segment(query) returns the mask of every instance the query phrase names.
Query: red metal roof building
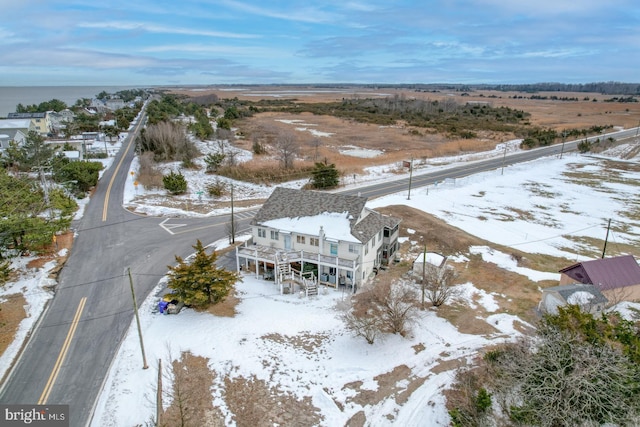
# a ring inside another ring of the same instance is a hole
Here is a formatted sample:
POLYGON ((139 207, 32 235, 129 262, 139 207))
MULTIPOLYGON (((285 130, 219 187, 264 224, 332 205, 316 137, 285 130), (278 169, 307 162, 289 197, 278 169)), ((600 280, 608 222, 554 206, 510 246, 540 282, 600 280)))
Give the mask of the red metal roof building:
MULTIPOLYGON (((624 291, 624 300, 640 300, 640 267, 632 255, 625 255, 616 257, 599 259, 581 262, 572 265, 560 270, 561 276, 560 281, 560 285, 576 283, 589 284, 595 285, 611 300, 610 296, 614 291, 624 291)), ((614 296, 613 300, 621 300, 619 292, 616 299, 614 296)))

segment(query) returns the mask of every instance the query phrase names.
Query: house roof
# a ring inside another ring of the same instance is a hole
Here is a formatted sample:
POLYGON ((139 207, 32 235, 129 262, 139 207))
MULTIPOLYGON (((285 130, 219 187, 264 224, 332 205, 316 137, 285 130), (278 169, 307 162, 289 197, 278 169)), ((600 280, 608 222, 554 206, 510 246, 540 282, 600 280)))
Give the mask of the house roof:
POLYGON ((8 113, 7 118, 12 119, 22 119, 41 118, 46 118, 47 113, 45 112, 22 113, 11 112, 13 113, 8 113))
POLYGON ((6 140, 13 141, 17 139, 19 133, 22 134, 22 138, 26 138, 26 135, 20 129, 14 128, 10 128, 6 129, 2 129, 0 137, 0 139, 6 140))
MULTIPOLYGON (((357 241, 366 242, 385 226, 392 227, 399 223, 398 219, 385 216, 371 210, 365 210, 366 197, 301 190, 277 187, 250 223, 254 225, 260 225, 272 221, 285 218, 317 217, 328 214, 339 214, 348 222, 351 234, 357 241), (364 211, 365 217, 359 221, 364 211)), ((305 230, 310 234, 315 234, 320 230, 305 230)), ((326 224, 324 228, 328 229, 331 224, 326 224)))
POLYGON ((368 215, 352 227, 352 235, 358 239, 362 243, 368 242, 373 236, 385 227, 391 228, 400 221, 395 218, 386 216, 372 210, 368 210, 368 215))
POLYGON ((613 289, 636 285, 640 284, 640 267, 632 255, 627 255, 615 257, 598 259, 576 263, 559 271, 580 283, 597 285, 603 290, 613 289))
POLYGON ((414 261, 414 263, 420 263, 418 264, 424 263, 425 256, 426 254, 426 259, 427 263, 431 264, 437 267, 442 267, 447 258, 440 254, 432 252, 421 252, 414 261))
POLYGON ((543 289, 543 293, 558 293, 567 304, 583 305, 588 304, 594 304, 607 303, 608 299, 605 297, 597 286, 588 284, 575 283, 573 284, 551 287, 543 289))
MULTIPOLYGON (((0 119, 0 129, 29 129, 31 126, 31 119, 0 119)), ((2 132, 5 133, 7 132, 2 132)))
POLYGON ((590 312, 594 312, 592 310, 598 311, 598 305, 605 304, 609 301, 595 285, 584 285, 580 283, 573 283, 569 285, 555 286, 548 288, 542 290, 543 296, 539 306, 542 311, 549 313, 558 313, 558 307, 569 304, 576 305, 585 308, 591 306, 590 312))
POLYGON ((256 225, 273 219, 313 216, 328 212, 333 212, 338 213, 347 212, 351 226, 355 224, 361 213, 364 208, 367 198, 363 197, 293 189, 277 187, 253 219, 252 224, 256 225))

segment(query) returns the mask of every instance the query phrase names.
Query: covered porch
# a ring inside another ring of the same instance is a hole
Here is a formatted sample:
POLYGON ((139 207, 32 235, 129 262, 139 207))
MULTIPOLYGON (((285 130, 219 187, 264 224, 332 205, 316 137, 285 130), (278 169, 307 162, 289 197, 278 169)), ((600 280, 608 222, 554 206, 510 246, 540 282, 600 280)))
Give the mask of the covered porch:
POLYGON ((290 282, 307 287, 313 282, 317 286, 326 286, 338 289, 342 287, 354 290, 357 286, 357 280, 359 276, 360 266, 358 259, 347 259, 332 255, 325 255, 307 251, 297 250, 290 250, 246 243, 244 245, 236 247, 236 263, 239 271, 255 273, 256 277, 266 280, 272 280, 279 285, 285 285, 290 282))

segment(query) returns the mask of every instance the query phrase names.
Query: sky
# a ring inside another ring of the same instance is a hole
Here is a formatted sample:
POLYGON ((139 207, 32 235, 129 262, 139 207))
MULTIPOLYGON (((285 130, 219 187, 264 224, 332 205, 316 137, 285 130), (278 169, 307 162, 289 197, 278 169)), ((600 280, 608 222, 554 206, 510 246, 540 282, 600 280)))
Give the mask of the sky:
POLYGON ((327 0, 320 2, 293 0, 260 1, 256 0, 144 0, 70 1, 48 0, 0 1, 3 18, 0 22, 0 85, 17 86, 48 85, 182 85, 335 83, 524 83, 547 82, 580 83, 603 81, 637 82, 640 65, 640 4, 634 0, 508 0, 327 0))

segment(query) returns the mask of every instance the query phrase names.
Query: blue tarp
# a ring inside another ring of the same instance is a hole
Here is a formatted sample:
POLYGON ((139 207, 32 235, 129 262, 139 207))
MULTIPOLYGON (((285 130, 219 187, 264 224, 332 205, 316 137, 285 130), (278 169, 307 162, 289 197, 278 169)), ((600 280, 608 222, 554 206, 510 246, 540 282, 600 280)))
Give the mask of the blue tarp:
POLYGON ((164 313, 165 309, 166 310, 169 303, 161 300, 160 302, 159 300, 158 306, 160 313, 164 313))

